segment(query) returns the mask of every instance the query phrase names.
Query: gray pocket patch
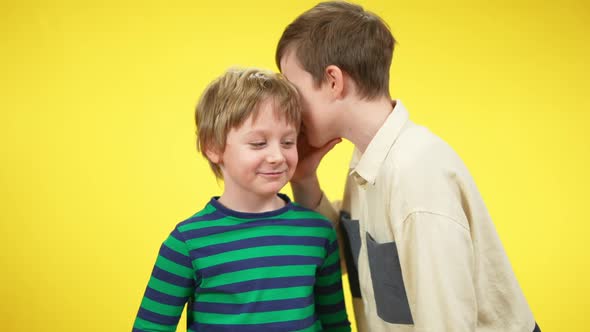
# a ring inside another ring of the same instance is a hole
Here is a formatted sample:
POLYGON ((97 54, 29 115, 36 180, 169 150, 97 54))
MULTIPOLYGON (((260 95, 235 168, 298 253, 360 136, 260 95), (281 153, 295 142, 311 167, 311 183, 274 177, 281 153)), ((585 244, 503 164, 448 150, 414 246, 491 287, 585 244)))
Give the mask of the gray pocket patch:
POLYGON ((349 214, 343 211, 342 210, 340 217, 341 222, 340 225, 344 238, 343 249, 345 262, 347 267, 350 290, 353 297, 358 298, 362 298, 357 268, 358 264, 358 259, 361 243, 359 224, 359 220, 352 220, 349 214))
POLYGON ((360 221, 351 219, 349 214, 341 211, 341 223, 344 227, 345 234, 348 239, 350 249, 355 266, 358 267, 358 259, 361 246, 361 240, 359 222, 360 221))
POLYGON ((366 236, 367 250, 377 310, 378 316, 386 322, 394 324, 413 324, 413 320, 408 301, 402 276, 399 258, 395 242, 391 242, 380 244, 376 242, 367 231, 366 236))

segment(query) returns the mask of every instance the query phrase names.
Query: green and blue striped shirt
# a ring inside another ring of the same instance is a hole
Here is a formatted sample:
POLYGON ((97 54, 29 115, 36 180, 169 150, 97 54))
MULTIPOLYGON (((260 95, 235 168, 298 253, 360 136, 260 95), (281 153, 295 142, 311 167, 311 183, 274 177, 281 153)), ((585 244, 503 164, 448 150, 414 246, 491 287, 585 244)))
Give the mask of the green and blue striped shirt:
POLYGON ((215 197, 198 213, 178 225, 162 245, 133 327, 133 331, 175 331, 184 306, 188 302, 188 317, 187 328, 191 331, 350 331, 350 324, 347 318, 342 288, 338 246, 335 233, 329 221, 319 214, 291 202, 287 196, 279 194, 287 204, 278 210, 261 213, 243 213, 231 210, 221 205, 215 197))

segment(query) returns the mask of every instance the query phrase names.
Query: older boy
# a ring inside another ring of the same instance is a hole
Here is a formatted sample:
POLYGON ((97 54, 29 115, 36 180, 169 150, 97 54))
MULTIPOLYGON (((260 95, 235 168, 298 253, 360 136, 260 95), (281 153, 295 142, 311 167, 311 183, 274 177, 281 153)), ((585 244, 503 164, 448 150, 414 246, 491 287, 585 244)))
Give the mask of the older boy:
POLYGON ((278 74, 249 69, 229 71, 210 84, 200 99, 195 115, 198 134, 198 148, 209 161, 214 173, 225 182, 221 197, 215 197, 200 211, 177 226, 162 246, 134 324, 133 331, 174 331, 184 306, 188 300, 188 331, 351 331, 344 305, 338 249, 335 233, 329 221, 318 214, 292 203, 287 196, 278 193, 294 174, 298 159, 296 144, 300 121, 300 105, 296 90, 278 74))
POLYGON ((296 86, 303 98, 303 130, 310 146, 304 148, 298 168, 291 182, 296 201, 329 217, 337 225, 341 224, 346 240, 344 244, 353 300, 359 331, 501 331, 530 332, 537 328, 532 314, 515 277, 489 214, 470 174, 458 156, 446 143, 426 129, 413 123, 401 102, 391 100, 389 92, 389 72, 395 40, 384 22, 377 16, 356 5, 344 2, 324 2, 305 12, 287 27, 278 43, 276 62, 286 78, 296 86), (340 215, 322 193, 315 171, 322 157, 342 138, 350 140, 355 146, 340 215))

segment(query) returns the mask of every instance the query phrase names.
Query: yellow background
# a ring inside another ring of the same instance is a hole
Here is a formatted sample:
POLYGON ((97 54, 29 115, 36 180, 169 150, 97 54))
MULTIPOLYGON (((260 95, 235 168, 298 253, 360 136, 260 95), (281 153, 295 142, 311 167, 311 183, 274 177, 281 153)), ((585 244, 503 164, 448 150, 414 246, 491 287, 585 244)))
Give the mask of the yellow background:
MULTIPOLYGON (((315 1, 197 1, 169 2, 123 0, 82 4, 77 1, 4 1, 0 3, 0 267, 0 326, 1 331, 130 331, 160 243, 177 223, 201 208, 210 197, 221 192, 205 161, 195 153, 193 108, 205 85, 231 65, 250 65, 274 69, 274 49, 284 27, 315 1)), ((589 220, 583 209, 588 203, 590 134, 589 85, 590 6, 587 1, 388 1, 362 1, 365 7, 380 14, 389 23, 398 41, 392 69, 392 95, 404 102, 414 120, 431 128, 459 152, 479 185, 532 310, 544 331, 581 331, 587 327, 587 308, 590 303, 589 220)), ((320 174, 325 191, 336 200, 342 190, 351 144, 342 142, 321 167, 320 174)))

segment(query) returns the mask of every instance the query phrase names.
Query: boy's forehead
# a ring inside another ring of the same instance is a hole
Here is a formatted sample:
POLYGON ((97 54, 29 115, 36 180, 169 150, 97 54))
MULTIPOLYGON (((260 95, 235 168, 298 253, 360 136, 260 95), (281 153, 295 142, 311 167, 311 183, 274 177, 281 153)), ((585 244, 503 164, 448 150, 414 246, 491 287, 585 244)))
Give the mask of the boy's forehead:
POLYGON ((255 130, 267 127, 268 128, 279 128, 283 126, 288 127, 296 128, 295 124, 290 122, 288 116, 275 100, 270 98, 258 105, 257 109, 251 112, 235 129, 239 129, 247 126, 249 130, 255 130))
POLYGON ((258 120, 257 122, 245 124, 239 128, 235 128, 236 132, 241 132, 244 137, 256 136, 260 135, 265 136, 269 135, 271 136, 278 135, 282 136, 287 135, 296 135, 298 131, 294 124, 289 123, 285 120, 277 120, 273 121, 265 120, 262 121, 258 120))

